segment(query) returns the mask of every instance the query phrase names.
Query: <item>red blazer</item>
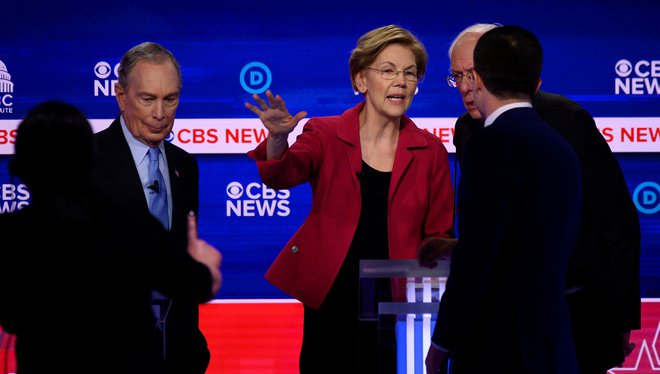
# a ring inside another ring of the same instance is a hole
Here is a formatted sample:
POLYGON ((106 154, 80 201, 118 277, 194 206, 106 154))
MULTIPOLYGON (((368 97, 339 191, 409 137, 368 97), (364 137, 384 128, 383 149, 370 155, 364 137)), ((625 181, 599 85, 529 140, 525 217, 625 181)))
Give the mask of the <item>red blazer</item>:
MULTIPOLYGON (((289 241, 266 273, 267 280, 280 289, 310 307, 319 308, 330 289, 345 258, 357 227, 361 208, 360 182, 357 175, 361 170, 361 152, 358 115, 364 102, 338 116, 311 118, 306 124, 294 144, 286 150, 281 159, 266 161, 266 140, 247 154, 256 161, 263 182, 273 189, 287 189, 306 182, 311 183, 313 199, 310 213, 302 225, 289 241)), ((430 237, 447 237, 452 224, 453 199, 447 151, 439 138, 418 127, 405 115, 401 121, 401 127, 394 162, 388 200, 388 217, 389 255, 391 259, 414 259, 423 240, 430 237)))

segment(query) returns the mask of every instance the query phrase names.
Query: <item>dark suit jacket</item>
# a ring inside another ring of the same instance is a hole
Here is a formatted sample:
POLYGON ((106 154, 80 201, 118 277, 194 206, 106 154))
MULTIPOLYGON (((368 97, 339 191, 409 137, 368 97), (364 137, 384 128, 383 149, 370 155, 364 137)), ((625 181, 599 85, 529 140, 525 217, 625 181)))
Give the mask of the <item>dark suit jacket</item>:
MULTIPOLYGON (((630 197, 624 176, 617 161, 606 142, 598 130, 591 115, 573 101, 559 95, 539 91, 534 100, 533 105, 539 116, 571 144, 580 162, 583 182, 583 210, 579 240, 570 263, 567 286, 574 289, 583 288, 571 294, 569 299, 574 323, 578 357, 585 368, 609 368, 623 362, 620 339, 622 331, 640 329, 641 316, 639 268, 641 235, 636 209, 630 197)), ((466 112, 456 122, 454 142, 459 162, 470 138, 483 127, 483 120, 473 120, 466 112)))
POLYGON ((150 303, 152 288, 171 296, 181 295, 202 302, 210 297, 211 281, 209 271, 185 253, 171 247, 166 234, 158 222, 148 214, 107 199, 73 195, 56 200, 34 201, 27 207, 14 213, 0 215, 0 232, 6 239, 0 251, 0 285, 0 326, 16 335, 16 353, 19 373, 123 373, 138 374, 163 372, 160 346, 150 303))
MULTIPOLYGON (((98 157, 95 173, 95 184, 104 193, 113 198, 139 207, 148 212, 148 206, 129 147, 123 135, 119 117, 108 128, 96 134, 98 157)), ((166 338, 167 364, 170 373, 194 374, 204 372, 210 359, 206 341, 198 326, 198 305, 197 301, 183 297, 174 299, 166 321, 166 338)), ((189 211, 198 212, 199 202, 199 171, 195 158, 177 146, 165 141, 165 153, 169 167, 172 201, 172 218, 170 234, 176 248, 185 251, 187 243, 187 215, 189 211)))
POLYGON ((463 155, 464 170, 461 176, 458 194, 458 216, 459 240, 453 252, 449 278, 441 303, 432 341, 452 352, 454 373, 577 373, 577 368, 571 334, 567 303, 563 295, 569 256, 575 243, 580 212, 580 178, 578 161, 570 146, 539 118, 531 108, 516 108, 503 113, 492 125, 473 136, 463 155))

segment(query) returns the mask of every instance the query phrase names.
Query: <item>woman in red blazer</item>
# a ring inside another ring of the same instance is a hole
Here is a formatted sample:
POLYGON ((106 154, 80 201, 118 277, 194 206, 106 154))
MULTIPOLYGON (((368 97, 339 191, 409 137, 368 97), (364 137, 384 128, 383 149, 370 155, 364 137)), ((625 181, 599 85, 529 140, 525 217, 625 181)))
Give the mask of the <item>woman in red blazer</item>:
MULTIPOLYGON (((313 202, 309 216, 283 249, 266 274, 270 282, 304 304, 304 334, 300 360, 300 373, 357 372, 353 364, 359 361, 359 372, 395 372, 394 354, 379 354, 377 323, 359 322, 358 265, 361 259, 415 259, 422 243, 426 238, 447 237, 452 225, 452 194, 447 150, 438 138, 419 128, 405 114, 412 102, 420 78, 424 75, 427 57, 423 44, 407 30, 391 25, 372 30, 361 37, 349 60, 353 88, 362 94, 365 101, 337 116, 310 118, 295 142, 289 148, 287 136, 307 113, 290 114, 282 98, 267 91, 265 100, 254 94, 255 105, 246 102, 246 107, 257 114, 269 132, 269 137, 248 155, 256 161, 263 182, 271 188, 287 189, 309 181, 312 187, 313 202), (346 342, 335 346, 336 341, 346 342)), ((394 297, 402 296, 395 284, 394 297)))

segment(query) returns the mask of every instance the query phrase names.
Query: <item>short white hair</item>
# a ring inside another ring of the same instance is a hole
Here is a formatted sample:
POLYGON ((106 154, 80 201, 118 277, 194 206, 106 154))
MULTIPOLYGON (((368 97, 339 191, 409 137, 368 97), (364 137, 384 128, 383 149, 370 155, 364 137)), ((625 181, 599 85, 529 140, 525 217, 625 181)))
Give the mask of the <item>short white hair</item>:
POLYGON ((496 23, 478 23, 470 26, 465 29, 460 33, 456 37, 451 44, 448 51, 448 56, 451 61, 451 56, 457 42, 461 39, 468 34, 477 34, 481 35, 493 29, 503 25, 496 23))

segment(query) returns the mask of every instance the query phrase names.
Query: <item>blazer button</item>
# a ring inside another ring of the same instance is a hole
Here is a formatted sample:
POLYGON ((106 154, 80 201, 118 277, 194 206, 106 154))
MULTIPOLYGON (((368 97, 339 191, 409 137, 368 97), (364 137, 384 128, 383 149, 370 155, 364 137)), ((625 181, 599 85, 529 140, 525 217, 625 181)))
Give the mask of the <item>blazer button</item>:
POLYGON ((295 254, 299 252, 299 250, 298 246, 295 245, 291 247, 291 251, 294 255, 295 254))

